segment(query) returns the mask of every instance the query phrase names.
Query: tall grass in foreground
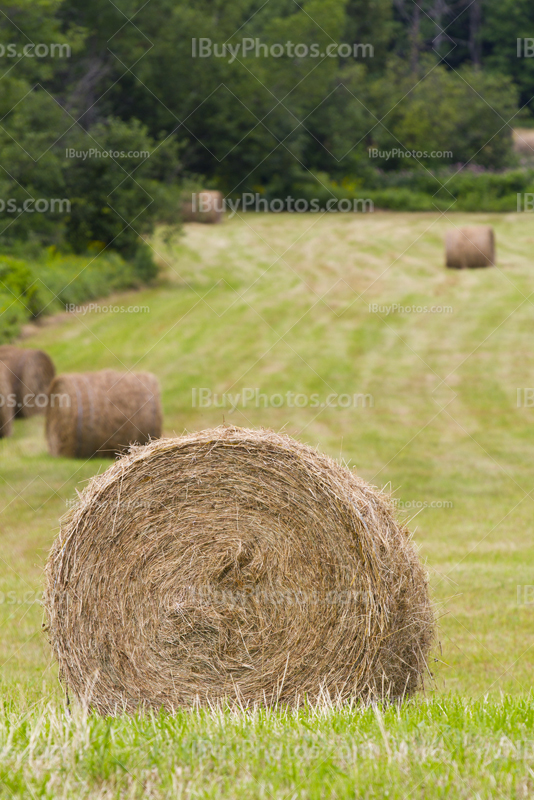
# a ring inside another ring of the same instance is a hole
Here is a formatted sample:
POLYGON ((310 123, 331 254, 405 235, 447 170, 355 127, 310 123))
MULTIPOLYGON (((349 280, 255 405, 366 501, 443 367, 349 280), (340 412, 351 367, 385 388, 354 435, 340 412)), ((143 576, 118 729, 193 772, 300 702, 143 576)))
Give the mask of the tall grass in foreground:
POLYGON ((326 704, 297 711, 260 709, 247 711, 226 708, 132 717, 98 718, 75 708, 70 715, 54 701, 44 700, 22 711, 18 702, 5 702, 0 708, 0 797, 21 798, 170 798, 429 798, 527 798, 534 792, 534 705, 531 698, 467 702, 455 697, 408 702, 401 707, 338 708, 326 704))

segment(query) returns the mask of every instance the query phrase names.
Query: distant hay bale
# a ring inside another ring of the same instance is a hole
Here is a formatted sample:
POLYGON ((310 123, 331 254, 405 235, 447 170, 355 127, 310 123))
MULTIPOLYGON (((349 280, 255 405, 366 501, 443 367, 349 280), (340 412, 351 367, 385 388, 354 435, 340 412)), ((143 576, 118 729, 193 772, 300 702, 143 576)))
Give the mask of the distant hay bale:
POLYGON ((513 129, 513 135, 514 149, 518 154, 532 158, 534 158, 534 130, 530 129, 513 129))
POLYGON ((446 251, 446 266, 459 269, 491 266, 496 263, 494 230, 491 226, 471 226, 458 229, 447 230, 445 243, 446 251))
POLYGON ((11 386, 11 375, 7 367, 0 361, 0 438, 5 438, 11 436, 12 432, 13 424, 14 409, 10 402, 10 396, 12 391, 11 386))
POLYGON ((95 455, 113 456, 126 450, 131 443, 145 444, 151 438, 161 437, 162 415, 159 384, 155 376, 149 373, 122 373, 111 370, 105 370, 100 372, 77 374, 66 374, 56 377, 50 388, 50 400, 46 421, 46 432, 50 455, 83 458, 89 458, 95 455))
POLYGON ((48 391, 55 374, 55 367, 50 357, 43 351, 36 349, 26 349, 11 345, 1 345, 0 350, 0 361, 7 367, 11 382, 11 393, 14 397, 15 404, 15 416, 27 418, 44 412, 48 403, 48 391))
POLYGON ((65 685, 79 700, 103 714, 134 711, 140 706, 169 709, 224 700, 265 704, 309 701, 404 697, 421 688, 435 628, 426 577, 406 529, 396 520, 390 499, 329 458, 289 437, 269 431, 221 427, 172 439, 162 439, 134 449, 90 483, 64 519, 47 564, 44 602, 48 620, 48 634, 65 685))
POLYGON ((208 190, 195 193, 192 197, 191 201, 185 201, 182 206, 182 215, 185 222, 198 222, 212 224, 220 223, 223 219, 224 205, 223 194, 219 191, 208 190))

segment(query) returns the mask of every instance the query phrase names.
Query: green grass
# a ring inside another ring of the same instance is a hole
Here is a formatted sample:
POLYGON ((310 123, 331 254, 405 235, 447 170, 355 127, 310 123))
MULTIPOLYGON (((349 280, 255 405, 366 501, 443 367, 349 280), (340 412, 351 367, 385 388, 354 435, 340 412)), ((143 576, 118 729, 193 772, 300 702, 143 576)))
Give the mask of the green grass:
POLYGON ((62 514, 86 481, 110 462, 52 459, 47 455, 42 418, 16 422, 14 438, 0 442, 0 686, 8 701, 1 723, 4 738, 22 721, 6 751, 4 780, 13 774, 13 792, 31 777, 23 762, 36 752, 35 796, 124 796, 341 797, 407 796, 526 797, 533 789, 532 726, 530 692, 534 662, 534 606, 519 602, 534 582, 533 491, 534 408, 517 408, 517 388, 534 386, 533 308, 534 302, 534 219, 529 215, 450 215, 377 213, 373 215, 252 215, 217 226, 188 225, 185 236, 171 246, 154 242, 167 271, 162 286, 114 299, 118 304, 149 306, 149 313, 93 313, 48 323, 23 342, 49 351, 60 371, 131 367, 156 372, 162 384, 167 435, 222 423, 280 428, 348 463, 367 481, 392 488, 405 510, 428 569, 440 620, 431 703, 421 700, 385 713, 385 730, 372 712, 333 711, 320 717, 305 711, 298 718, 182 715, 175 719, 66 722, 61 715, 61 694, 41 626, 42 568, 62 514), (192 391, 202 386, 220 395, 258 388, 263 394, 316 393, 322 403, 329 394, 371 394, 373 407, 343 408, 192 408, 192 391), (450 224, 493 223, 497 232, 499 268, 461 272, 443 269, 442 234, 450 224), (261 749, 247 756, 192 752, 178 770, 183 749, 193 737, 209 737, 221 725, 228 746, 261 739, 261 749), (372 305, 451 306, 452 313, 379 314, 368 311, 372 305), (324 739, 315 758, 297 747, 308 741, 306 725, 324 739), (287 738, 298 751, 277 765, 270 752, 287 738), (341 740, 354 744, 356 755, 337 748, 341 740), (113 759, 127 759, 133 779, 113 759), (333 772, 321 770, 323 752, 333 772), (45 790, 47 768, 56 776, 45 790))
POLYGON ((466 702, 457 697, 448 697, 440 701, 408 703, 401 708, 338 709, 334 708, 304 709, 298 712, 218 710, 114 719, 89 718, 78 710, 70 717, 60 713, 55 705, 40 703, 30 709, 6 708, 0 716, 0 784, 10 797, 140 798, 301 798, 437 798, 529 798, 534 790, 534 710, 531 702, 514 700, 466 702))

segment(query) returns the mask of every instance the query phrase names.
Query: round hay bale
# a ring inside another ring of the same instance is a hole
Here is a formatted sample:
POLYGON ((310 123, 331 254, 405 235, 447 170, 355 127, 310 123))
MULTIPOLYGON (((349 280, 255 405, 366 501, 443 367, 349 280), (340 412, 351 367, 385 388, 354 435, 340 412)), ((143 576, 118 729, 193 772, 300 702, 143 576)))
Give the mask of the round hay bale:
POLYGON ((159 384, 155 376, 149 373, 122 373, 111 370, 81 374, 74 373, 57 376, 50 387, 50 399, 46 420, 46 432, 50 454, 54 456, 89 458, 96 455, 112 457, 123 452, 133 443, 146 444, 150 439, 161 437, 162 415, 159 384))
POLYGON ((534 158, 534 130, 530 129, 513 129, 513 142, 515 151, 519 154, 530 158, 534 158))
POLYGON ((222 223, 224 210, 224 202, 223 195, 220 191, 208 190, 195 193, 190 200, 186 200, 182 206, 182 217, 185 222, 198 222, 210 224, 222 223))
POLYGON ((14 406, 11 403, 11 375, 7 367, 0 361, 0 438, 11 436, 13 427, 14 406))
POLYGON ((287 436, 268 431, 221 427, 172 439, 163 439, 135 449, 89 483, 76 505, 65 517, 47 563, 45 599, 49 637, 65 685, 79 700, 105 715, 144 706, 169 709, 231 698, 241 703, 296 704, 304 700, 403 697, 420 689, 435 628, 426 577, 406 529, 396 521, 390 499, 329 458, 287 436))
POLYGON ((0 360, 8 369, 11 379, 11 393, 14 397, 15 403, 15 416, 27 418, 44 412, 48 404, 48 394, 51 383, 55 375, 55 368, 50 356, 41 350, 20 348, 12 345, 1 345, 0 350, 0 360))
POLYGON ((445 243, 446 251, 446 267, 459 269, 491 266, 496 263, 494 230, 491 226, 471 226, 458 229, 447 230, 445 243))

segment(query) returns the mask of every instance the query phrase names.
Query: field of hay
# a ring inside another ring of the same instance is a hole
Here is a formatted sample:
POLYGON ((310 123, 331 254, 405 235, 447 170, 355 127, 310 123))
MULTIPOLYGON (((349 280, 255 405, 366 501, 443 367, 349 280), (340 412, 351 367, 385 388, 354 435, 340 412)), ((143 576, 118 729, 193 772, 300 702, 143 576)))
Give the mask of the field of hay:
POLYGON ((46 349, 60 372, 132 368, 155 372, 162 385, 166 435, 227 423, 281 429, 349 463, 366 481, 393 489, 429 570, 439 617, 440 644, 432 666, 436 681, 426 696, 399 710, 302 712, 294 717, 259 713, 252 720, 226 712, 134 721, 65 719, 56 674, 41 627, 42 568, 62 515, 89 477, 105 469, 109 461, 53 459, 47 455, 42 417, 16 421, 14 438, 0 441, 1 560, 0 607, 0 797, 45 797, 352 797, 528 797, 534 790, 534 723, 530 693, 534 662, 533 407, 518 407, 518 390, 534 387, 534 219, 529 215, 449 215, 376 213, 372 215, 251 215, 216 226, 187 225, 184 237, 171 244, 161 236, 153 243, 166 270, 162 286, 101 301, 120 309, 59 317, 28 333, 24 345, 46 349), (497 238, 498 268, 460 271, 444 270, 443 237, 449 225, 493 224, 497 238))

